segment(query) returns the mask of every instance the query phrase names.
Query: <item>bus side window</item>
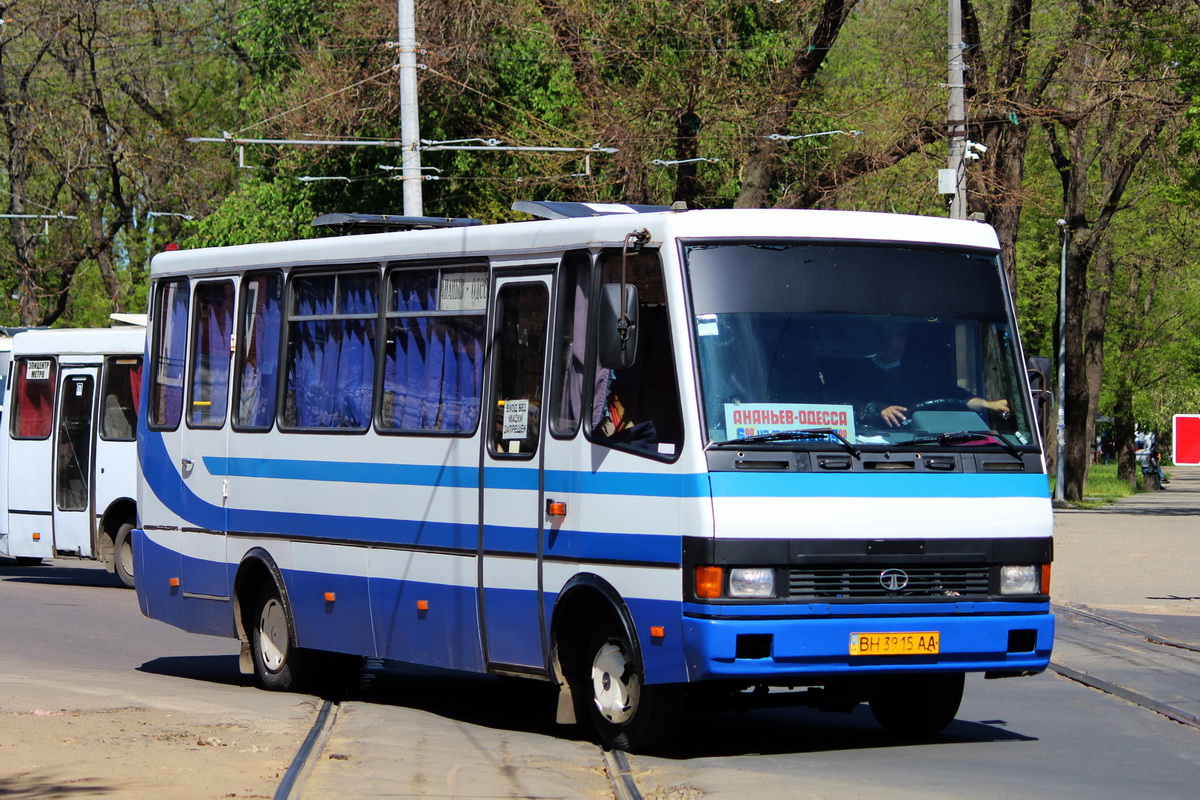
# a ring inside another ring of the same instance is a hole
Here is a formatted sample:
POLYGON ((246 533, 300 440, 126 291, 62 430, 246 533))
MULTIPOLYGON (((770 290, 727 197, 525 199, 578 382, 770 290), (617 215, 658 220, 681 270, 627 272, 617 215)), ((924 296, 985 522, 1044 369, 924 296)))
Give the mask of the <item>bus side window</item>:
MULTIPOLYGON (((634 365, 626 369, 602 371, 598 378, 592 420, 592 436, 599 443, 671 460, 678 454, 682 441, 682 419, 667 305, 660 262, 656 253, 644 252, 626 257, 626 280, 637 287, 639 307, 638 351, 634 365)), ((622 260, 620 251, 608 251, 603 254, 601 284, 621 283, 622 260)))
POLYGON ((154 318, 155 349, 153 353, 154 362, 151 369, 150 408, 149 424, 154 428, 168 429, 177 427, 181 418, 183 402, 183 380, 187 339, 188 293, 186 280, 165 281, 159 285, 154 318))
POLYGON ((586 337, 591 268, 590 256, 585 250, 566 254, 559 271, 552 374, 550 386, 551 430, 556 436, 571 437, 578 431, 583 416, 584 380, 586 365, 586 337))
POLYGON ((278 384, 278 367, 282 296, 282 276, 277 272, 247 276, 242 285, 241 323, 237 340, 237 358, 235 370, 235 395, 237 399, 233 411, 234 426, 241 429, 268 430, 274 422, 276 389, 278 384))
POLYGON ((108 357, 105 368, 100 433, 102 439, 113 441, 131 441, 135 439, 142 372, 142 360, 139 356, 108 357))
POLYGON ((490 443, 491 452, 496 455, 530 456, 537 451, 540 435, 540 419, 542 403, 542 383, 545 355, 548 294, 545 285, 538 283, 507 284, 500 289, 497 301, 497 319, 494 346, 494 426, 490 443))
POLYGON ((378 319, 379 283, 378 272, 364 272, 306 275, 293 278, 289 306, 287 374, 282 424, 292 428, 365 430, 371 423, 375 367, 375 344, 378 319))
POLYGON ((226 414, 231 356, 231 341, 233 325, 234 293, 232 281, 197 283, 195 290, 195 312, 193 320, 193 342, 192 367, 188 422, 193 427, 222 427, 226 414))
POLYGON ((52 431, 54 397, 57 380, 57 364, 53 358, 20 358, 15 365, 14 407, 11 412, 11 428, 13 439, 46 439, 52 431))
POLYGON ((486 316, 487 280, 486 266, 464 269, 399 269, 390 275, 387 313, 380 429, 411 432, 437 431, 470 434, 478 422, 483 370, 483 344, 486 316))

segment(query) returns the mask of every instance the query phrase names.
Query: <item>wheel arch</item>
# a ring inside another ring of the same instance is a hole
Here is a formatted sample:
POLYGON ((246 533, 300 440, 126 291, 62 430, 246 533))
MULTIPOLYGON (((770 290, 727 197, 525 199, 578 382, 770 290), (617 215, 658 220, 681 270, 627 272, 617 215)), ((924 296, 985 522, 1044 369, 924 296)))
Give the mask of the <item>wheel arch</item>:
POLYGON ((137 505, 134 499, 127 497, 119 497, 110 502, 101 516, 96 531, 96 539, 93 550, 97 559, 104 564, 107 571, 114 572, 114 550, 116 538, 120 528, 124 523, 132 521, 136 528, 137 522, 137 505))
POLYGON ((296 641, 294 619, 285 581, 281 572, 272 556, 262 547, 254 547, 241 558, 234 580, 232 598, 235 625, 238 637, 242 644, 243 653, 247 656, 251 629, 255 622, 247 617, 253 613, 257 596, 262 587, 271 583, 275 585, 285 612, 292 641, 296 641))
POLYGON ((550 630, 553 667, 556 681, 561 683, 568 674, 573 674, 586 665, 587 649, 592 633, 597 627, 604 626, 621 630, 634 649, 634 654, 639 664, 644 664, 641 644, 629 609, 620 593, 605 579, 592 573, 582 573, 571 578, 560 591, 553 610, 550 630))

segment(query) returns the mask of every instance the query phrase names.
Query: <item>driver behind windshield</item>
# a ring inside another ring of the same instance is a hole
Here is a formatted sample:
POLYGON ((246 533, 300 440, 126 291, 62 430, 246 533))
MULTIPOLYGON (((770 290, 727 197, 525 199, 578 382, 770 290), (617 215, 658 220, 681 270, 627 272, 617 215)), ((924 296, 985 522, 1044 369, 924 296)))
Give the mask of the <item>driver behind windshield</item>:
MULTIPOLYGON (((856 420, 864 426, 896 428, 907 425, 914 409, 967 410, 978 412, 992 411, 1007 416, 1010 412, 1009 401, 1003 398, 991 400, 975 396, 945 379, 946 374, 937 362, 944 361, 944 354, 908 352, 909 340, 917 323, 888 322, 879 327, 879 343, 876 352, 864 359, 858 359, 848 380, 855 396, 856 420)), ((936 341, 929 346, 937 347, 936 341)))

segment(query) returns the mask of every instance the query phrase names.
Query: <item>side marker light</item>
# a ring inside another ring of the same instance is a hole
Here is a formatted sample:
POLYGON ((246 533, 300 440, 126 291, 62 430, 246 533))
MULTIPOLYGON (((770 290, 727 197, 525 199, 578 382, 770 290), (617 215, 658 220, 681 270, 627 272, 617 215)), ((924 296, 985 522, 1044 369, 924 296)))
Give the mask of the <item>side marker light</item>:
POLYGON ((173 577, 169 579, 169 584, 172 588, 176 588, 180 586, 180 579, 177 577, 173 577))
POLYGON ((325 602, 329 602, 330 603, 335 602, 336 598, 336 592, 325 592, 324 595, 325 602))

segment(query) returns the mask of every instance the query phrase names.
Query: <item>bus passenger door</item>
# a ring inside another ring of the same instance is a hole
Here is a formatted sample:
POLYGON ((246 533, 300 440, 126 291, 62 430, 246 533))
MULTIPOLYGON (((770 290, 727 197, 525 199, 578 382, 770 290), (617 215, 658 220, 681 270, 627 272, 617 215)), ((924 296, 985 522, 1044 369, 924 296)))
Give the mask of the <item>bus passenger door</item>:
POLYGON ((548 661, 542 594, 542 564, 544 521, 542 478, 544 421, 541 415, 549 315, 550 275, 502 279, 496 284, 494 327, 491 340, 490 387, 483 415, 482 497, 479 548, 480 611, 486 659, 491 669, 503 672, 543 673, 548 661))
POLYGON ((181 503, 190 545, 182 555, 183 591, 190 596, 220 599, 229 597, 229 568, 226 549, 228 482, 224 465, 228 455, 228 414, 235 294, 233 280, 196 281, 193 286, 192 311, 186 388, 184 396, 183 423, 179 432, 183 489, 181 503))
POLYGON ((60 552, 76 553, 84 557, 92 557, 93 528, 95 523, 93 480, 95 428, 95 401, 98 370, 93 367, 69 367, 62 370, 59 383, 59 404, 54 441, 53 509, 54 549, 60 552))

